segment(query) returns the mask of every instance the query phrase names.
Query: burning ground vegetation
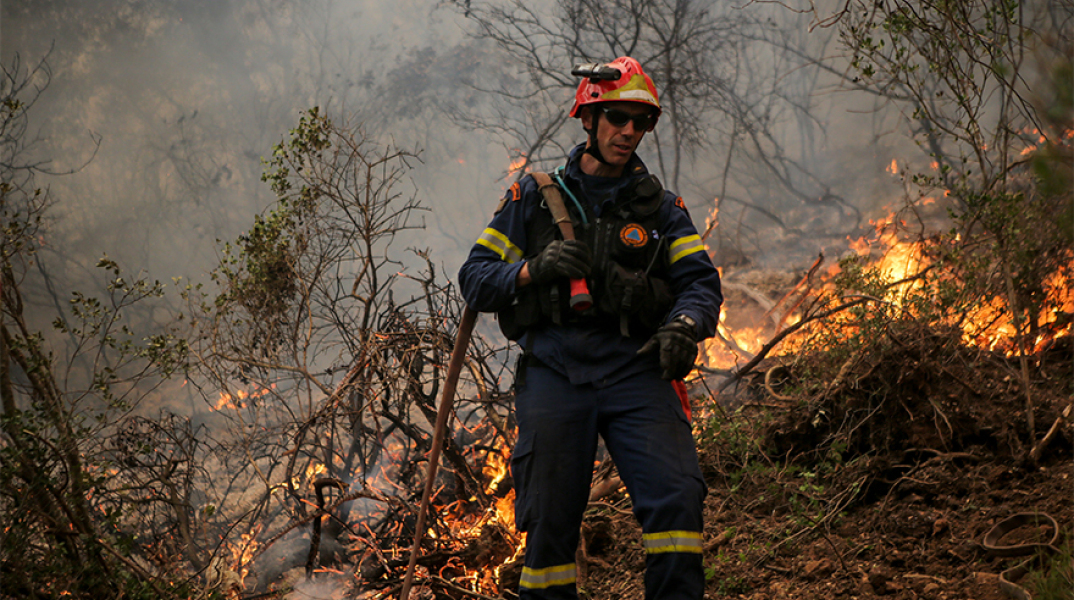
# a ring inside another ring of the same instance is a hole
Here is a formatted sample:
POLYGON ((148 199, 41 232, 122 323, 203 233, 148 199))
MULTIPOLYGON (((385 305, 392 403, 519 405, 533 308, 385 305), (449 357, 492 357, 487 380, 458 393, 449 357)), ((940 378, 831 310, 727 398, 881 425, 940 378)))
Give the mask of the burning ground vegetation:
MULTIPOLYGON (((820 257, 804 272, 725 273, 725 311, 717 338, 708 341, 688 382, 701 464, 708 484, 704 554, 708 598, 790 599, 857 598, 998 600, 1002 598, 1067 599, 1074 597, 1074 549, 1070 527, 1074 520, 1074 431, 1071 414, 1074 385, 1072 258, 1069 250, 1048 260, 1053 272, 1041 278, 1037 295, 1008 293, 999 268, 987 267, 998 283, 945 255, 951 239, 902 241, 897 214, 874 223, 875 229, 834 265, 820 257), (992 530, 1014 517, 1010 532, 992 530), (1023 301, 1020 319, 1008 306, 1023 301), (973 290, 961 283, 975 276, 973 290)), ((412 599, 515 598, 525 537, 514 529, 508 447, 483 446, 485 424, 465 430, 469 476, 460 472, 458 461, 443 468, 419 558, 412 599), (465 480, 473 475, 484 489, 466 501, 465 480)), ((629 499, 609 458, 598 462, 578 556, 580 591, 588 599, 643 598, 645 556, 629 499)), ((414 513, 401 507, 375 549, 363 535, 306 579, 296 570, 265 589, 235 593, 233 597, 398 598, 409 553, 414 513)), ((307 552, 309 536, 301 537, 299 551, 307 552)))
MULTIPOLYGON (((1070 598, 1074 591, 1071 568, 1070 524, 1074 521, 1074 467, 1071 462, 1071 428, 1063 423, 1063 410, 1069 415, 1072 344, 1068 335, 1032 356, 1036 418, 1058 431, 1049 442, 1037 441, 1038 458, 1031 461, 1024 406, 1012 405, 1021 395, 1017 359, 962 344, 957 333, 909 321, 891 324, 887 339, 878 339, 836 366, 831 355, 805 355, 767 359, 735 389, 715 394, 708 377, 696 381, 692 391, 701 462, 709 486, 704 550, 709 598, 791 599, 858 598, 1007 599, 998 576, 1028 558, 998 557, 983 548, 983 536, 1000 521, 1025 512, 1049 515, 1059 524, 1059 556, 1019 581, 1036 598, 1070 598), (810 391, 818 371, 838 374, 810 391)), ((583 586, 591 598, 642 598, 644 557, 626 496, 621 490, 592 506, 584 525, 583 559, 589 570, 583 586)), ((1051 541, 1056 529, 1037 525, 1023 527, 1004 540, 1005 545, 1051 541)))
MULTIPOLYGON (((1074 348, 1071 337, 1071 255, 1060 253, 1041 282, 1036 313, 1017 321, 1008 308, 1018 295, 984 292, 970 301, 944 299, 942 289, 978 277, 946 261, 943 237, 907 242, 898 233, 906 223, 894 214, 874 222, 875 231, 851 243, 852 250, 833 266, 820 257, 804 275, 764 272, 725 275, 725 310, 717 338, 707 343, 706 361, 690 383, 696 436, 709 489, 704 550, 709 597, 764 599, 876 598, 913 599, 1074 598, 1071 527, 1074 522, 1074 430, 1071 426, 1074 348), (1008 571, 1029 559, 998 555, 997 545, 1049 556, 1027 564, 1028 573, 1008 571), (1001 526, 1013 519, 1012 531, 997 540, 1001 526)), ((642 598, 644 555, 622 490, 592 508, 583 529, 589 571, 584 586, 591 598, 642 598)))

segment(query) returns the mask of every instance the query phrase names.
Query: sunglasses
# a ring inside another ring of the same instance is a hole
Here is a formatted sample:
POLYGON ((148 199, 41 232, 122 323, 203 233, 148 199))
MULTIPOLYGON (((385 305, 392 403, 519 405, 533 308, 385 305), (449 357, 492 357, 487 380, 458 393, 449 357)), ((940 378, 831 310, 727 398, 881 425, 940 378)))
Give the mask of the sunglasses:
POLYGON ((635 129, 641 131, 647 131, 656 124, 656 118, 651 112, 639 114, 630 113, 619 109, 608 107, 599 107, 608 122, 617 127, 625 127, 629 121, 633 121, 635 129))

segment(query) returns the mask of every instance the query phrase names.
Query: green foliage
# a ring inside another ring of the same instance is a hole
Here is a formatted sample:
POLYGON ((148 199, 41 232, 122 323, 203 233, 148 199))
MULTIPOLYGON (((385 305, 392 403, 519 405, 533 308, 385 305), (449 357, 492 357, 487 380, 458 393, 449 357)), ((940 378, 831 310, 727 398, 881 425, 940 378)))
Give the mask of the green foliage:
MULTIPOLYGON (((925 193, 941 193, 951 201, 950 214, 955 226, 947 237, 929 244, 935 270, 906 306, 926 320, 950 320, 950 314, 974 310, 998 297, 1034 335, 1041 315, 1057 307, 1048 306, 1049 280, 1071 263, 1070 247, 1074 241, 1074 204, 1071 200, 1072 158, 1070 132, 1074 122, 1074 88, 1068 38, 1057 31, 1044 4, 1011 0, 958 2, 938 1, 921 3, 893 0, 873 6, 854 5, 842 25, 843 42, 853 54, 852 64, 867 85, 896 102, 908 105, 917 140, 935 166, 933 172, 912 174, 911 181, 925 193), (1028 87, 1025 80, 1036 71, 1044 75, 1039 85, 1028 87), (1027 167, 1017 166, 1019 156, 1028 156, 1027 167), (1033 61, 1025 60, 1031 46, 1033 61)), ((845 268, 839 285, 889 300, 866 271, 845 268)))
MULTIPOLYGON (((782 405, 783 416, 764 426, 748 420, 766 410, 742 411, 697 426, 706 477, 722 476, 730 491, 727 504, 784 519, 787 528, 771 535, 783 550, 814 531, 830 534, 844 512, 873 489, 866 482, 908 448, 958 447, 972 438, 974 412, 962 406, 967 396, 980 403, 988 384, 975 380, 982 360, 1005 361, 1004 352, 1021 357, 1021 397, 1052 400, 1032 387, 1049 373, 1023 357, 1057 332, 1069 332, 1071 322, 1069 281, 1074 280, 1074 142, 1074 97, 1069 33, 1055 28, 1069 23, 1069 4, 1053 13, 1046 2, 854 0, 837 19, 856 85, 900 107, 928 170, 910 168, 905 206, 875 236, 871 254, 843 257, 837 273, 804 310, 794 349, 781 359, 793 373, 793 385, 769 389, 782 405), (1039 74, 1047 74, 1037 86, 1027 83, 1039 74)), ((1044 597, 1071 598, 1070 548, 1038 585, 1044 597)), ((735 559, 732 551, 719 551, 715 565, 735 559)), ((1028 418, 1026 424, 1036 443, 1041 433, 1028 418)), ((718 569, 708 569, 707 578, 716 579, 718 569)), ((758 379, 752 389, 764 393, 758 379)))
POLYGON ((732 596, 750 593, 752 588, 744 578, 737 576, 732 576, 720 579, 716 585, 716 596, 732 596))
POLYGON ((333 123, 321 113, 319 107, 312 107, 300 118, 298 126, 290 131, 288 139, 275 145, 271 160, 263 160, 265 170, 262 175, 262 181, 269 183, 271 188, 280 199, 296 196, 301 200, 297 203, 307 205, 315 201, 322 192, 305 182, 301 184, 298 193, 294 193, 294 176, 300 176, 313 170, 323 161, 325 151, 331 147, 330 137, 334 127, 333 123))
MULTIPOLYGON (((115 562, 113 554, 140 560, 146 548, 129 532, 135 527, 152 526, 144 511, 156 508, 183 509, 163 501, 167 494, 141 494, 147 488, 135 485, 138 455, 162 456, 160 444, 143 445, 116 454, 105 445, 132 418, 127 416, 159 381, 185 368, 187 349, 185 340, 167 329, 140 339, 125 317, 133 308, 163 295, 163 285, 141 277, 127 278, 115 262, 104 257, 97 265, 107 273, 103 298, 74 292, 70 304, 70 317, 57 317, 52 326, 71 340, 74 350, 69 364, 84 364, 87 386, 75 385, 82 377, 57 378, 60 368, 43 334, 28 331, 15 301, 19 288, 5 290, 5 328, 10 332, 4 354, 28 377, 25 383, 4 388, 5 410, 0 415, 0 429, 8 442, 0 445, 0 503, 4 516, 0 521, 5 533, 0 539, 5 560, 0 585, 19 594, 69 595, 75 598, 144 598, 185 597, 192 590, 185 584, 167 584, 130 569, 127 562, 115 562)), ((177 475, 176 462, 141 472, 143 478, 165 482, 177 475)))
POLYGON ((70 300, 71 318, 58 317, 52 322, 55 330, 73 337, 79 350, 93 348, 97 358, 97 369, 93 371, 91 388, 112 408, 130 409, 130 405, 112 392, 113 385, 122 384, 125 392, 128 387, 128 377, 132 368, 143 374, 141 364, 152 364, 155 375, 165 378, 185 369, 189 349, 186 340, 173 329, 164 326, 163 331, 139 338, 129 323, 125 322, 125 314, 137 305, 163 297, 165 292, 164 284, 141 277, 127 279, 115 261, 103 256, 96 265, 107 273, 106 298, 102 299, 74 291, 70 300))
POLYGON ((225 259, 220 273, 229 283, 228 292, 218 297, 216 303, 221 306, 232 299, 238 299, 246 308, 254 320, 273 320, 290 306, 298 289, 293 264, 297 250, 294 246, 300 242, 291 235, 296 221, 294 212, 285 200, 281 200, 277 209, 269 213, 266 217, 256 216, 254 225, 249 232, 240 236, 234 246, 227 244, 224 249, 225 259))
POLYGON ((16 190, 10 182, 0 181, 0 229, 4 238, 0 245, 0 251, 5 258, 32 254, 36 249, 35 235, 42 225, 41 205, 48 199, 42 189, 36 188, 28 195, 18 201, 14 201, 11 197, 16 190))
POLYGON ((225 291, 216 298, 216 306, 221 307, 236 301, 248 311, 252 321, 273 324, 286 320, 286 313, 293 305, 301 287, 297 264, 310 242, 310 236, 305 226, 313 219, 324 191, 310 184, 306 176, 317 169, 325 151, 331 148, 332 122, 315 107, 301 117, 298 126, 291 130, 286 141, 275 144, 271 159, 265 160, 262 178, 278 196, 276 206, 264 215, 257 215, 251 229, 238 237, 234 244, 228 243, 224 246, 224 259, 219 270, 212 275, 219 282, 226 282, 225 291))
POLYGON ((917 143, 937 162, 938 175, 928 175, 929 184, 939 183, 942 190, 966 183, 984 191, 1005 187, 1010 167, 1019 154, 1038 143, 1032 130, 1043 120, 1034 113, 1030 97, 1035 93, 1024 81, 1032 66, 1024 59, 1031 40, 1048 56, 1065 56, 1062 44, 1048 46, 1047 35, 1062 35, 1052 31, 1046 3, 1022 3, 1015 0, 928 1, 890 0, 883 3, 855 2, 848 7, 840 32, 858 83, 904 106, 904 114, 910 115, 917 143))
POLYGON ((1045 568, 1032 571, 1027 575, 1026 580, 1030 589, 1035 592, 1032 597, 1038 600, 1074 600, 1074 542, 1068 539, 1059 549, 1059 553, 1044 561, 1045 568))
MULTIPOLYGON (((0 278, 3 290, 0 306, 0 499, 0 595, 5 597, 126 598, 178 598, 199 595, 186 576, 162 577, 168 566, 132 535, 132 523, 143 523, 147 509, 182 517, 182 498, 160 494, 139 495, 146 488, 133 485, 130 464, 110 451, 106 443, 144 398, 168 377, 186 368, 187 343, 173 326, 154 326, 154 334, 139 335, 134 315, 164 294, 161 283, 124 274, 116 262, 104 257, 98 264, 106 276, 99 295, 74 292, 64 312, 51 321, 56 335, 47 336, 31 327, 25 314, 24 287, 34 285, 32 266, 50 203, 49 194, 35 184, 36 165, 22 159, 29 103, 15 97, 20 93, 41 93, 28 87, 32 73, 48 69, 42 64, 29 75, 4 69, 0 77, 0 152, 5 158, 0 168, 0 278), (154 564, 152 574, 143 565, 154 564)), ((176 469, 160 469, 143 477, 148 481, 167 482, 182 490, 185 483, 172 480, 176 469)))
POLYGON ((718 415, 711 415, 710 417, 700 422, 695 435, 702 446, 708 448, 717 447, 731 455, 745 457, 755 448, 756 442, 752 437, 752 432, 746 423, 739 418, 725 419, 718 415))

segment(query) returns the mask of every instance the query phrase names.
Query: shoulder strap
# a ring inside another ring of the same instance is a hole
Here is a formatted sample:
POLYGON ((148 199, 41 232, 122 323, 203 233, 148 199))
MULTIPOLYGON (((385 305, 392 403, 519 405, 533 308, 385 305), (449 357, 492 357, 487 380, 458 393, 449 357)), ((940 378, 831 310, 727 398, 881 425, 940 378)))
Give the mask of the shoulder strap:
POLYGON ((559 227, 565 239, 574 239, 573 225, 564 203, 562 195, 558 185, 554 183, 549 175, 543 172, 535 172, 530 174, 535 180, 544 200, 552 215, 554 224, 559 227))

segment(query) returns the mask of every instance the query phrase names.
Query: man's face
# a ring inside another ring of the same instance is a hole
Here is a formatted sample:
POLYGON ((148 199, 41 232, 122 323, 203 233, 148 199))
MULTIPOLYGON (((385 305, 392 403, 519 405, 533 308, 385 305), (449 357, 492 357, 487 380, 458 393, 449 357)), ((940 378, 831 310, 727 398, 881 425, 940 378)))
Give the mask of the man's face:
POLYGON ((582 113, 583 126, 587 129, 591 129, 595 121, 598 126, 595 138, 598 149, 606 161, 613 167, 621 167, 625 166, 646 132, 647 127, 640 127, 632 120, 623 119, 622 113, 626 113, 631 117, 643 117, 652 113, 650 106, 633 102, 613 102, 599 104, 590 106, 588 111, 582 113), (625 124, 617 125, 612 121, 621 122, 626 120, 625 124), (607 118, 610 112, 613 118, 607 118))

